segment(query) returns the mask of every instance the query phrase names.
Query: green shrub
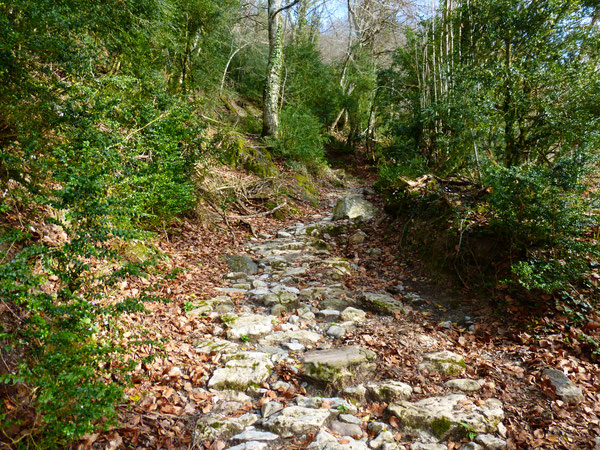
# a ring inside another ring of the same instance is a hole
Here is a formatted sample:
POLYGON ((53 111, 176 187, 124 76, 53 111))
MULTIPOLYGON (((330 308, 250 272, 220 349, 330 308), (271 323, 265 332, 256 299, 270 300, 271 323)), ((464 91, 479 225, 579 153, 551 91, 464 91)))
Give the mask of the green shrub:
POLYGON ((301 106, 288 106, 282 110, 280 118, 278 137, 273 143, 276 150, 282 157, 289 161, 300 163, 308 167, 316 168, 325 163, 324 147, 326 140, 321 131, 321 125, 318 120, 308 109, 301 106))
POLYGON ((593 167, 592 163, 577 155, 555 161, 552 166, 537 164, 509 167, 495 167, 485 173, 484 180, 491 188, 488 204, 492 218, 490 225, 493 231, 508 238, 515 254, 524 256, 511 267, 519 284, 529 290, 540 290, 548 293, 566 289, 569 283, 582 278, 587 271, 587 259, 597 254, 597 249, 583 239, 591 224, 589 213, 593 207, 593 196, 585 194, 587 189, 586 176, 593 167))

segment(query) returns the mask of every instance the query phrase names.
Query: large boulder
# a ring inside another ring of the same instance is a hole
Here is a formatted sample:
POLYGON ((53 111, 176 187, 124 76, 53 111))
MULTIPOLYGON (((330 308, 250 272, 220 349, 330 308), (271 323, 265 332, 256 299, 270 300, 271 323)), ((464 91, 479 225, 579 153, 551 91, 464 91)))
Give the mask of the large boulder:
POLYGON ((359 195, 350 195, 339 199, 333 210, 333 220, 348 219, 355 219, 366 220, 374 217, 377 211, 374 205, 373 205, 359 195))
POLYGON ((479 404, 475 404, 462 394, 453 394, 447 396, 426 398, 413 403, 405 401, 390 405, 387 409, 388 413, 399 418, 403 426, 430 433, 440 440, 452 439, 459 440, 471 433, 493 433, 497 431, 498 425, 504 417, 501 401, 494 399, 488 399, 479 404))

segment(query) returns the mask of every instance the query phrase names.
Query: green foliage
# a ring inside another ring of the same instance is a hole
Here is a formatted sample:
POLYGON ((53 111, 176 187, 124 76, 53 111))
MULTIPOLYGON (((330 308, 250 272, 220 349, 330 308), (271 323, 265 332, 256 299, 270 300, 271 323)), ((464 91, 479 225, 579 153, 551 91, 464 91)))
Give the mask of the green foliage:
MULTIPOLYGON (((595 223, 592 176, 600 142, 598 133, 599 111, 591 104, 600 92, 598 33, 598 28, 590 25, 592 10, 576 1, 545 0, 532 9, 521 0, 477 0, 451 5, 441 2, 439 14, 406 33, 407 44, 398 50, 389 69, 380 72, 377 101, 386 139, 381 149, 380 184, 395 189, 399 176, 416 177, 430 172, 442 177, 461 177, 487 188, 489 195, 476 202, 466 202, 457 209, 461 235, 475 214, 485 214, 487 231, 509 243, 514 279, 526 290, 552 292, 569 289, 570 283, 579 282, 588 270, 586 261, 595 255, 594 245, 586 243, 586 234, 595 223)), ((403 196, 400 191, 390 196, 403 196)))
MULTIPOLYGON (((177 1, 85 2, 74 0, 55 2, 21 0, 0 6, 0 107, 4 112, 0 126, 0 296, 14 316, 1 318, 0 341, 11 356, 12 372, 2 375, 1 381, 11 386, 11 390, 30 393, 22 407, 32 406, 39 420, 30 422, 22 446, 40 448, 64 446, 83 435, 112 424, 132 364, 127 357, 131 344, 121 336, 118 317, 125 313, 144 313, 143 302, 156 300, 148 292, 118 302, 106 296, 121 279, 140 276, 156 259, 149 253, 135 263, 120 255, 115 243, 143 235, 134 230, 165 225, 194 206, 195 194, 192 178, 195 165, 201 155, 203 126, 197 117, 195 101, 181 94, 192 87, 207 87, 218 77, 202 73, 195 49, 177 40, 184 34, 208 52, 225 54, 216 42, 223 29, 226 13, 231 4, 206 0, 184 5, 177 1), (43 245, 40 232, 53 225, 65 238, 43 245), (107 274, 94 270, 95 263, 104 263, 112 268, 107 274)), ((17 408, 3 418, 0 428, 7 439, 17 429, 13 415, 24 410, 17 408)))
POLYGON ((297 107, 289 106, 282 110, 280 120, 278 137, 273 143, 276 150, 281 156, 290 161, 300 163, 310 168, 316 169, 325 163, 324 154, 324 145, 326 141, 321 132, 321 125, 319 121, 307 108, 300 106, 297 107))
POLYGON ((542 165, 529 165, 493 168, 485 174, 484 181, 492 188, 487 200, 492 218, 490 226, 496 233, 507 237, 516 253, 525 255, 525 259, 514 264, 512 270, 520 284, 528 290, 539 290, 550 293, 568 289, 568 282, 579 280, 588 270, 586 260, 597 255, 597 248, 583 239, 591 221, 587 216, 594 198, 587 193, 586 177, 595 166, 578 154, 555 162, 553 167, 542 165))

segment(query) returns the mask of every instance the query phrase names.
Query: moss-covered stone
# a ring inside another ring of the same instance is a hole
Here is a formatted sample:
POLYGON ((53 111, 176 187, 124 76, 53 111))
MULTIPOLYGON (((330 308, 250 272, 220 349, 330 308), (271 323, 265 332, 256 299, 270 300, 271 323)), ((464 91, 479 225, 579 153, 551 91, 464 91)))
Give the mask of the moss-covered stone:
POLYGON ((241 136, 233 134, 226 138, 227 142, 225 146, 225 159, 228 164, 234 167, 242 167, 249 172, 253 173, 262 178, 274 177, 279 175, 279 171, 273 161, 271 154, 265 149, 252 146, 241 136))

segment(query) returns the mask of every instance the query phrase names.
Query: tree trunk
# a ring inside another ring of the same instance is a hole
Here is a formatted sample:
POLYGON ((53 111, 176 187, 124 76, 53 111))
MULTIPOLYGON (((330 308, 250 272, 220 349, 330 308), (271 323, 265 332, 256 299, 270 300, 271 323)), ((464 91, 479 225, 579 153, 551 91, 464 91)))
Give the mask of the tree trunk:
POLYGON ((281 9, 282 0, 268 0, 268 24, 269 54, 264 92, 263 95, 263 125, 262 136, 277 136, 279 117, 279 103, 281 84, 281 76, 283 64, 283 27, 279 17, 279 13, 281 9))

